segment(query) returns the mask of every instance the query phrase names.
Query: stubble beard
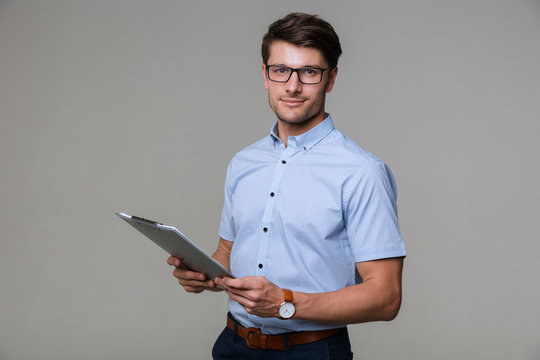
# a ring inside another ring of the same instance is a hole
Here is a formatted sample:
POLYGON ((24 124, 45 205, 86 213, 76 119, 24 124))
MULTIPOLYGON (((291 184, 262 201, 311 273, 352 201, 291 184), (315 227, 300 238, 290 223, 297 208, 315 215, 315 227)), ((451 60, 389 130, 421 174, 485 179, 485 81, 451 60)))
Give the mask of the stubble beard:
POLYGON ((316 101, 310 104, 298 114, 294 111, 282 111, 279 106, 279 99, 274 99, 269 95, 269 104, 271 108, 276 115, 278 119, 284 123, 291 125, 302 125, 310 122, 314 118, 320 114, 323 108, 323 102, 322 98, 317 98, 316 101))

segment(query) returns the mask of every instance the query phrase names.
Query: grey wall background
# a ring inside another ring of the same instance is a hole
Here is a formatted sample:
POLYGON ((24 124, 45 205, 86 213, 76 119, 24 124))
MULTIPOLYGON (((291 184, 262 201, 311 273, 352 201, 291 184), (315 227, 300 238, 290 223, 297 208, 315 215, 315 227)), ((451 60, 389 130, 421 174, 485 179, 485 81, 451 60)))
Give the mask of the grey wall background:
POLYGON ((394 322, 354 325, 349 327, 357 359, 540 359, 540 288, 538 279, 540 247, 539 135, 540 105, 540 2, 531 0, 383 1, 225 1, 221 2, 23 0, 0 3, 0 359, 208 359, 213 341, 225 324, 225 294, 188 295, 176 283, 161 251, 112 214, 122 210, 176 225, 208 251, 215 249, 226 165, 235 152, 267 134, 274 118, 267 105, 260 69, 259 42, 269 23, 290 11, 316 12, 335 25, 344 49, 338 81, 327 102, 337 127, 390 165, 398 181, 400 221, 408 252, 405 269, 403 308, 394 322))

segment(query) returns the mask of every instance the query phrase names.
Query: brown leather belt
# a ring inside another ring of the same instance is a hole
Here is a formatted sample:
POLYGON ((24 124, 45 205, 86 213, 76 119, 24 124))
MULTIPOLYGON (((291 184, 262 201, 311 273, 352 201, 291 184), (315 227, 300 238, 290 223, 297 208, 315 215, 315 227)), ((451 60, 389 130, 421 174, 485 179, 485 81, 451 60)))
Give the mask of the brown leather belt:
POLYGON ((269 335, 261 333, 261 329, 252 327, 246 328, 242 326, 229 315, 227 316, 227 325, 231 330, 235 331, 235 324, 236 326, 236 332, 240 337, 244 339, 248 347, 252 349, 258 349, 267 350, 265 349, 284 351, 286 350, 285 345, 287 343, 289 348, 299 345, 315 342, 326 338, 337 333, 341 329, 334 329, 315 331, 307 331, 278 335, 269 335))

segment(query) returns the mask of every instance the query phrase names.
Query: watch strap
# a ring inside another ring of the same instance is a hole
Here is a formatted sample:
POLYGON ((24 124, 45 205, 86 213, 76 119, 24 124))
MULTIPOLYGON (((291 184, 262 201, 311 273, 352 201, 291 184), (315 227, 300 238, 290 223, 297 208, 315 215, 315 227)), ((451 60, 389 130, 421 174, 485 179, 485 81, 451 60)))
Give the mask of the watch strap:
POLYGON ((291 290, 287 289, 281 289, 283 290, 284 298, 284 302, 289 302, 293 303, 293 294, 291 290))

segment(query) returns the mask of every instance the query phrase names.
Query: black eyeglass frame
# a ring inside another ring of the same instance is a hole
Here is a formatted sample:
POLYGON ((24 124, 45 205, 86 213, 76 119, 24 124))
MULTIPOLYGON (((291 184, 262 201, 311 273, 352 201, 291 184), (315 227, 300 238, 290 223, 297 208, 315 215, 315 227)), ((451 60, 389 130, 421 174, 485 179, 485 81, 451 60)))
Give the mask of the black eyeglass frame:
POLYGON ((325 71, 331 70, 333 68, 323 68, 308 66, 303 67, 299 68, 292 68, 287 66, 274 64, 275 65, 271 65, 266 64, 266 73, 267 79, 273 82, 282 83, 287 83, 290 79, 293 73, 296 71, 299 82, 306 85, 316 85, 321 83, 323 76, 325 71), (319 81, 314 83, 310 82, 307 83, 302 81, 300 78, 300 74, 298 71, 306 69, 315 69, 321 71, 321 76, 319 81), (275 80, 271 79, 269 75, 269 71, 271 67, 276 67, 290 70, 289 77, 285 80, 281 81, 279 80, 275 80))

